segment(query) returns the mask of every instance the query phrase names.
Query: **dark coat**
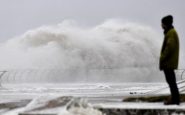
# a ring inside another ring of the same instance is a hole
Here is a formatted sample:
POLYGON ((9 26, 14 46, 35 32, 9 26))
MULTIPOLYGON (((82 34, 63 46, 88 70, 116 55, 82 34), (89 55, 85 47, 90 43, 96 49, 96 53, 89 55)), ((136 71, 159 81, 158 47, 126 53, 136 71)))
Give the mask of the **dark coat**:
POLYGON ((176 69, 178 68, 179 52, 179 40, 176 30, 173 28, 172 28, 166 32, 165 35, 163 45, 161 50, 160 61, 160 65, 159 63, 160 67, 159 66, 160 70, 169 69, 176 69))

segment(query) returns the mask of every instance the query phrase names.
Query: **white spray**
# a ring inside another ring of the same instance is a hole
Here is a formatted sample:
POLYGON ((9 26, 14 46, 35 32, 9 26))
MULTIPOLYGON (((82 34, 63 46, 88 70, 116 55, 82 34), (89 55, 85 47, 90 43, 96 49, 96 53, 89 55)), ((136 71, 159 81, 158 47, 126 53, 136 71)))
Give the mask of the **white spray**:
MULTIPOLYGON (((55 26, 45 26, 32 30, 28 31, 24 34, 18 37, 9 40, 0 46, 0 50, 1 54, 0 59, 0 66, 1 70, 15 71, 19 71, 23 72, 27 70, 27 75, 24 75, 23 81, 27 82, 36 81, 40 78, 39 83, 40 81, 63 82, 112 82, 135 81, 159 81, 161 78, 158 68, 158 61, 162 39, 162 37, 153 29, 149 27, 133 23, 126 23, 116 20, 109 20, 100 25, 90 28, 84 27, 80 27, 76 24, 74 22, 66 21, 55 26), (37 70, 42 71, 39 75, 32 74, 37 70)), ((10 74, 4 77, 4 82, 7 79, 11 80, 11 76, 10 74)), ((19 82, 19 76, 14 75, 19 82)))

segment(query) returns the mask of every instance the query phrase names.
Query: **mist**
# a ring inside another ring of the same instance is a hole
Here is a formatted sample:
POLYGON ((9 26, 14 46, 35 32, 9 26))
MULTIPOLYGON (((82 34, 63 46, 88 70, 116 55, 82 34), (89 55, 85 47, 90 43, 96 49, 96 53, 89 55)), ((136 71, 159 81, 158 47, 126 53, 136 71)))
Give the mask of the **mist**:
POLYGON ((81 26, 73 20, 66 20, 59 24, 55 25, 44 26, 34 29, 28 31, 22 35, 13 38, 1 44, 0 49, 1 54, 0 61, 1 65, 0 66, 1 70, 6 70, 15 74, 6 74, 2 81, 23 82, 73 82, 77 83, 98 82, 113 82, 117 83, 122 82, 147 82, 162 81, 161 73, 158 69, 158 64, 160 49, 162 42, 162 36, 149 26, 130 22, 125 22, 121 20, 111 19, 93 27, 87 27, 81 26))

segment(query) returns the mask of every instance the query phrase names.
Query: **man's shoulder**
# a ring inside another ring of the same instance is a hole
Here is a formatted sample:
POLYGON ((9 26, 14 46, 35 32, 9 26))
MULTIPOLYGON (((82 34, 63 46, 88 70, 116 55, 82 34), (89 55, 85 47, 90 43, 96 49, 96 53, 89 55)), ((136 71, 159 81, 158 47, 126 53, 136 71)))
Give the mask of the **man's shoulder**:
POLYGON ((173 28, 169 30, 167 34, 167 36, 175 36, 173 35, 177 36, 177 33, 175 29, 173 28))
POLYGON ((169 30, 168 33, 171 33, 176 32, 175 28, 173 28, 169 30))

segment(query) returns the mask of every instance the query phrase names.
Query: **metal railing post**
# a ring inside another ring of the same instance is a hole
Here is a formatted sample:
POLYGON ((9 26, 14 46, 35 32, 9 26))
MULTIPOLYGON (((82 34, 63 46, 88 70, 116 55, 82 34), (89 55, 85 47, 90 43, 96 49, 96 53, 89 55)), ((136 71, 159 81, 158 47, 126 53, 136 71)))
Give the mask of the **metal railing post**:
POLYGON ((1 72, 0 77, 0 87, 2 87, 1 83, 2 77, 7 71, 0 71, 1 72))
POLYGON ((181 80, 183 80, 183 75, 185 71, 185 69, 183 69, 183 72, 181 74, 181 80))

